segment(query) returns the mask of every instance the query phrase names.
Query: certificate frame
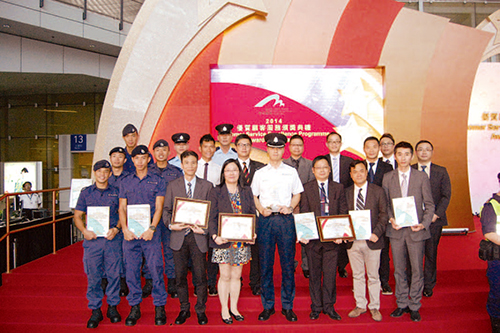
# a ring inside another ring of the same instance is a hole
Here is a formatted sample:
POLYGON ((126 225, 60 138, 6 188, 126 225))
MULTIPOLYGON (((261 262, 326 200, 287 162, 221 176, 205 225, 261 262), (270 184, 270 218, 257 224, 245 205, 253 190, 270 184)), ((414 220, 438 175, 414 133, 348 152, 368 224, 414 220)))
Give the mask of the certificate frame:
POLYGON ((245 214, 223 213, 219 213, 218 224, 218 231, 217 236, 221 237, 233 242, 253 242, 255 237, 256 216, 253 214, 245 214), (240 223, 244 223, 247 232, 250 226, 250 233, 248 236, 244 235, 245 231, 241 232, 234 229, 235 226, 240 223), (227 232, 223 232, 223 228, 227 230, 227 232))
POLYGON ((313 212, 306 213, 294 214, 294 219, 296 230, 297 238, 298 240, 302 239, 307 240, 319 240, 319 234, 315 216, 313 212))
POLYGON ((369 240, 373 231, 371 225, 371 210, 350 210, 349 212, 353 225, 356 240, 369 240))
POLYGON ((347 214, 345 215, 337 215, 316 217, 317 225, 320 238, 321 242, 329 242, 334 241, 339 239, 344 240, 348 240, 350 241, 355 240, 355 235, 351 217, 351 216, 347 214), (349 230, 350 235, 344 232, 349 230), (344 230, 347 226, 348 230, 344 230), (342 231, 345 233, 340 234, 342 231))
POLYGON ((171 224, 183 224, 197 226, 203 229, 208 229, 208 222, 210 211, 211 202, 204 200, 194 199, 179 197, 175 197, 174 204, 172 219, 171 224))

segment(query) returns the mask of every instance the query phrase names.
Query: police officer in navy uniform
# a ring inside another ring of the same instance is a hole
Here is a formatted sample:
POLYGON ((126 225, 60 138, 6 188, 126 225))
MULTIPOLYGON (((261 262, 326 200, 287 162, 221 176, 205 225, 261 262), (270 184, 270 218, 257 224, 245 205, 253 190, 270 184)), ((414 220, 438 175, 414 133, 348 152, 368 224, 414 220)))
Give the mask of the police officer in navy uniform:
MULTIPOLYGON (((134 163, 132 161, 131 154, 134 148, 138 145, 139 135, 137 128, 132 124, 127 124, 122 131, 122 136, 125 142, 126 146, 124 150, 125 152, 126 159, 125 163, 123 167, 127 173, 131 173, 135 171, 134 163)), ((149 154, 150 158, 151 158, 150 163, 150 167, 154 163, 151 154, 149 154)))
POLYGON ((261 298, 264 310, 259 316, 259 320, 267 320, 275 313, 274 306, 275 291, 273 281, 273 269, 276 244, 279 251, 282 275, 281 297, 282 313, 288 321, 297 321, 297 317, 292 309, 295 292, 294 265, 296 233, 294 219, 292 214, 294 209, 299 203, 303 187, 296 169, 281 162, 287 140, 286 136, 280 133, 271 133, 264 136, 267 144, 267 151, 269 158, 269 164, 256 171, 251 186, 253 192, 256 207, 260 214, 257 226, 257 238, 260 256, 261 276, 261 285, 262 291, 261 298))
MULTIPOLYGON (((170 152, 168 143, 165 139, 160 139, 153 145, 153 154, 157 162, 150 168, 151 171, 156 172, 164 179, 166 186, 172 181, 183 176, 183 170, 171 164, 167 161, 170 152)), ((172 249, 170 247, 170 238, 171 232, 161 220, 159 227, 161 229, 163 253, 165 268, 165 273, 168 279, 167 290, 168 294, 173 298, 177 298, 174 262, 172 249)), ((142 270, 147 282, 150 277, 149 271, 146 264, 142 270)), ((152 279, 151 281, 149 293, 150 295, 152 288, 152 279)), ((146 289, 146 285, 143 289, 143 299, 146 289)))
POLYGON ((119 204, 120 221, 127 221, 127 205, 149 204, 150 209, 151 223, 150 227, 138 237, 128 229, 128 224, 123 222, 123 229, 124 237, 123 248, 126 267, 126 277, 130 292, 127 299, 132 309, 125 322, 126 326, 133 326, 141 316, 140 305, 142 301, 142 294, 140 276, 140 268, 143 255, 153 278, 153 303, 155 307, 155 325, 162 325, 166 324, 165 306, 167 297, 163 276, 163 264, 161 248, 161 229, 156 230, 161 218, 166 188, 164 179, 155 172, 148 170, 148 164, 150 160, 148 148, 142 144, 133 149, 131 155, 136 171, 124 178, 120 185, 119 204))
POLYGON ((75 225, 82 233, 85 239, 83 243, 84 253, 83 261, 85 273, 87 274, 88 284, 87 292, 88 306, 93 312, 87 324, 87 328, 96 328, 103 319, 101 309, 104 292, 100 285, 104 272, 107 276, 108 284, 106 291, 108 307, 107 316, 113 324, 121 321, 121 317, 116 308, 120 301, 119 291, 120 285, 120 268, 122 260, 122 246, 123 236, 120 230, 120 224, 118 210, 118 188, 108 185, 108 180, 111 174, 111 164, 105 160, 97 161, 93 168, 95 175, 96 183, 82 190, 76 205, 74 219, 75 225), (109 207, 109 230, 105 237, 97 237, 95 233, 87 228, 84 219, 88 207, 109 207))
POLYGON ((181 168, 181 162, 180 155, 185 151, 189 149, 189 145, 190 135, 186 133, 180 132, 181 133, 177 133, 173 134, 171 138, 174 143, 174 149, 177 155, 169 160, 168 159, 169 164, 173 165, 179 168, 181 168))
POLYGON ((228 159, 237 159, 238 155, 235 149, 231 147, 232 138, 233 138, 232 130, 234 126, 231 124, 221 124, 215 127, 218 133, 217 139, 218 139, 220 146, 216 150, 213 156, 212 160, 216 163, 222 166, 224 162, 228 159))

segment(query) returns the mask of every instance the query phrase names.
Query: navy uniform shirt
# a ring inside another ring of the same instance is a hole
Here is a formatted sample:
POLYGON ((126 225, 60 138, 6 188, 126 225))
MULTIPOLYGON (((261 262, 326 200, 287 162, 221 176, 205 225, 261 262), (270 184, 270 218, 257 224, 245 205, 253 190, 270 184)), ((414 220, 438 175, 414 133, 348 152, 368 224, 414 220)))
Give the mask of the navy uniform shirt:
POLYGON ((75 209, 83 212, 87 213, 87 207, 100 206, 106 206, 110 207, 109 212, 110 220, 109 227, 110 229, 116 226, 118 222, 119 218, 118 210, 119 204, 119 191, 117 187, 109 186, 105 189, 100 189, 94 184, 84 188, 81 192, 76 205, 75 209))
MULTIPOLYGON (((132 158, 125 146, 125 148, 124 148, 126 159, 126 160, 123 166, 123 170, 127 172, 128 173, 134 173, 136 169, 133 163, 132 158)), ((148 164, 148 168, 152 167, 154 165, 154 161, 153 157, 150 152, 149 154, 150 160, 148 164)))
POLYGON ((129 173, 124 170, 122 170, 122 172, 119 176, 115 176, 113 173, 108 180, 108 184, 117 188, 118 189, 119 189, 121 181, 122 181, 124 177, 126 177, 129 173))
POLYGON ((148 169, 146 176, 142 180, 137 176, 136 172, 130 174, 123 178, 120 184, 119 199, 127 199, 127 205, 146 204, 150 204, 151 219, 153 218, 155 211, 156 196, 165 196, 166 192, 166 187, 165 180, 158 174, 148 169))
POLYGON ((152 170, 150 171, 155 172, 158 174, 165 180, 167 186, 170 181, 174 180, 183 176, 183 174, 182 169, 179 168, 169 163, 168 163, 166 167, 162 169, 157 166, 157 164, 155 164, 151 167, 148 166, 148 170, 152 170))

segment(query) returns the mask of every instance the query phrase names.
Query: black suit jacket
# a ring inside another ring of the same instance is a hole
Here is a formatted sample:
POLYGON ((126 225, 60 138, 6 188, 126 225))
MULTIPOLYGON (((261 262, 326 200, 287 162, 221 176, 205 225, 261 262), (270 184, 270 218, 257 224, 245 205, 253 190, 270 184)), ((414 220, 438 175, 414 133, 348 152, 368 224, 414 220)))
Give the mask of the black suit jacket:
MULTIPOLYGON (((366 241, 369 248, 375 250, 384 248, 384 237, 388 223, 387 204, 385 192, 382 188, 372 183, 368 183, 367 192, 365 196, 365 209, 370 209, 372 234, 373 233, 380 239, 375 243, 368 240, 366 241)), ((349 210, 355 210, 354 189, 354 185, 345 190, 347 204, 349 210)), ((350 249, 354 243, 348 241, 347 248, 350 249)))
MULTIPOLYGON (((435 214, 440 217, 432 224, 439 226, 444 226, 448 225, 447 220, 446 211, 450 201, 451 195, 451 184, 449 176, 446 168, 435 164, 431 162, 430 173, 430 178, 431 190, 435 207, 435 214)), ((412 165, 413 168, 418 169, 418 163, 412 165)))
MULTIPOLYGON (((304 191, 301 196, 300 205, 300 213, 313 212, 317 218, 321 215, 321 206, 320 202, 319 187, 316 179, 305 184, 304 185, 304 191)), ((342 185, 329 179, 328 184, 329 214, 330 215, 343 215, 348 213, 347 205, 344 188, 342 185)), ((326 242, 322 245, 327 248, 332 248, 338 245, 333 242, 326 242)), ((319 240, 314 240, 305 246, 309 245, 313 242, 319 242, 319 240)))
POLYGON ((259 169, 266 165, 262 163, 254 160, 251 160, 250 158, 249 169, 250 167, 249 176, 246 182, 245 181, 243 174, 242 175, 243 184, 246 186, 251 186, 255 172, 259 169))
MULTIPOLYGON (((213 240, 213 235, 218 235, 218 229, 219 213, 233 213, 232 207, 228 192, 227 186, 224 184, 216 187, 211 191, 210 195, 211 207, 208 232, 209 234, 209 246, 213 248, 228 248, 231 243, 227 243, 222 245, 217 245, 213 240)), ((247 186, 242 187, 238 185, 238 192, 239 190, 242 209, 242 214, 256 214, 256 211, 254 199, 251 187, 247 186)))
MULTIPOLYGON (((392 165, 383 161, 379 158, 376 168, 376 172, 375 172, 373 184, 374 184, 380 187, 382 186, 383 175, 393 170, 392 165)), ((369 163, 370 162, 366 161, 367 163, 368 169, 369 171, 369 163)), ((368 180, 369 182, 369 178, 368 176, 368 180)))
MULTIPOLYGON (((384 157, 380 157, 379 160, 380 161, 390 165, 392 168, 392 164, 388 163, 385 162, 385 158, 384 157)), ((396 170, 398 168, 398 164, 396 160, 395 161, 395 166, 396 170)))
MULTIPOLYGON (((340 155, 340 162, 339 179, 341 184, 346 188, 354 184, 350 176, 350 165, 353 160, 351 157, 340 155)), ((331 157, 330 153, 324 156, 327 158, 329 165, 332 171, 331 157)), ((333 178, 333 172, 331 171, 329 178, 331 181, 333 178)))

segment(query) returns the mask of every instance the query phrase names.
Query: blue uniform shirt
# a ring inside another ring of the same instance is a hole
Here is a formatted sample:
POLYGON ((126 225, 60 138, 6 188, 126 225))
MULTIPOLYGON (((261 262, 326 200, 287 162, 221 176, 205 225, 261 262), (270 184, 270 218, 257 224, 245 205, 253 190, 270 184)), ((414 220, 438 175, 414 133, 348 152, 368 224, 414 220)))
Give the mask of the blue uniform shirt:
POLYGON ((129 173, 124 170, 123 170, 121 174, 119 176, 115 176, 113 173, 108 180, 108 184, 117 188, 118 189, 119 189, 121 181, 122 181, 124 177, 126 177, 129 173))
POLYGON ((84 188, 81 192, 75 208, 77 210, 87 213, 87 207, 94 206, 106 206, 110 207, 110 221, 109 228, 113 228, 117 225, 119 218, 118 210, 119 202, 118 196, 120 191, 115 187, 109 186, 105 189, 98 189, 96 185, 94 184, 84 188))
POLYGON ((176 156, 169 160, 168 163, 181 169, 182 171, 181 165, 181 161, 179 156, 177 154, 176 156))
MULTIPOLYGON (((133 163, 131 155, 129 154, 127 148, 126 150, 126 147, 124 148, 125 152, 126 160, 123 166, 123 170, 127 172, 128 173, 134 173, 136 169, 133 163)), ((154 161, 153 157, 150 152, 149 154, 150 160, 148 164, 148 168, 153 166, 154 165, 154 161)))
POLYGON ((237 159, 238 155, 234 148, 230 148, 227 154, 224 154, 221 148, 217 147, 216 151, 213 156, 212 159, 213 162, 222 166, 225 161, 229 159, 237 159))
POLYGON ((155 163, 150 169, 148 165, 148 170, 150 170, 157 173, 162 176, 166 183, 167 186, 170 181, 171 181, 176 179, 182 177, 183 175, 182 169, 179 168, 175 166, 170 163, 168 163, 166 167, 162 169, 160 169, 155 163))
POLYGON ((166 192, 166 185, 163 178, 155 172, 148 169, 146 176, 142 179, 137 176, 136 172, 130 174, 125 177, 120 184, 119 199, 127 199, 127 205, 144 204, 150 204, 151 219, 154 216, 155 210, 156 197, 161 196, 165 196, 166 192))

